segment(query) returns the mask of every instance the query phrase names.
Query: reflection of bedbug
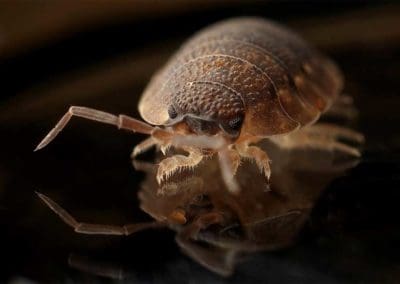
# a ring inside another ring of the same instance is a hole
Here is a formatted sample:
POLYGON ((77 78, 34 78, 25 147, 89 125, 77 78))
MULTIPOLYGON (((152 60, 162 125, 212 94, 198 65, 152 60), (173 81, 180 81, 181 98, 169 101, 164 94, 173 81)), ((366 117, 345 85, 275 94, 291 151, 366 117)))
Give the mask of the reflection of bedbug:
MULTIPOLYGON (((120 225, 91 223, 80 222, 54 201, 45 195, 38 193, 39 197, 66 223, 72 227, 76 233, 106 235, 128 235, 150 228, 168 228, 176 232, 175 239, 181 250, 188 256, 204 267, 224 276, 232 275, 236 265, 253 252, 276 250, 286 247, 294 242, 322 192, 331 181, 358 163, 358 159, 353 157, 340 160, 328 150, 302 148, 301 143, 295 144, 302 149, 294 148, 289 151, 267 141, 263 141, 258 145, 267 152, 274 161, 274 177, 267 186, 265 178, 257 173, 257 167, 247 162, 239 168, 236 174, 236 181, 245 189, 235 194, 228 192, 221 176, 216 175, 219 165, 217 158, 207 159, 192 172, 184 171, 173 175, 160 186, 155 178, 158 166, 148 162, 134 161, 135 169, 144 171, 146 177, 141 185, 137 195, 141 210, 151 216, 152 221, 120 225)), ((96 262, 87 262, 88 258, 72 258, 68 259, 70 265, 83 271, 103 275, 107 270, 107 275, 120 278, 123 274, 121 268, 103 267, 96 267, 96 262)), ((318 123, 308 128, 317 128, 315 135, 321 133, 327 139, 334 141, 338 139, 330 125, 318 123)), ((359 133, 348 130, 348 134, 357 137, 359 133)), ((310 223, 318 222, 320 215, 310 223)), ((293 134, 300 135, 304 134, 300 131, 293 134)), ((157 155, 156 159, 162 159, 161 155, 157 155)), ((168 155, 175 155, 172 151, 168 155)), ((351 138, 348 136, 339 138, 351 138)))
MULTIPOLYGON (((159 183, 179 169, 195 167, 207 155, 218 153, 223 176, 231 191, 239 190, 233 178, 242 157, 254 159, 264 174, 269 178, 270 174, 269 159, 266 153, 258 147, 249 144, 281 134, 286 134, 315 122, 323 112, 329 108, 342 90, 342 77, 340 72, 331 61, 312 48, 298 36, 285 28, 272 22, 256 18, 240 18, 220 22, 205 29, 189 40, 153 78, 144 93, 139 104, 140 114, 148 124, 123 115, 117 116, 100 111, 83 107, 72 106, 60 121, 38 146, 37 149, 44 147, 59 133, 73 115, 117 126, 151 136, 135 147, 133 156, 155 145, 159 146, 163 152, 170 146, 176 147, 188 152, 189 156, 177 155, 164 159, 159 166, 157 176, 159 183)), ((339 144, 326 146, 342 148, 339 144)))

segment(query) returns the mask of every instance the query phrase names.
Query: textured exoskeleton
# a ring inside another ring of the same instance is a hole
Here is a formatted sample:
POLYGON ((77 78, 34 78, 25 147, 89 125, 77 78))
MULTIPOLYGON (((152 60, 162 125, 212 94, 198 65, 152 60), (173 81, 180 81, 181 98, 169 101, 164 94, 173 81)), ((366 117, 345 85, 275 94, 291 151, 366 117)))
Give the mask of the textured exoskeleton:
MULTIPOLYGON (((271 173, 268 154, 258 147, 251 144, 267 138, 285 147, 296 144, 296 138, 281 139, 282 135, 311 125, 331 106, 341 92, 343 85, 343 81, 341 73, 333 62, 309 45, 300 37, 288 29, 273 22, 258 18, 238 18, 219 22, 201 31, 188 40, 153 78, 144 92, 139 103, 139 111, 142 117, 148 124, 123 115, 117 116, 87 108, 73 106, 55 127, 39 145, 37 149, 44 147, 59 133, 73 115, 115 125, 121 128, 151 135, 150 137, 135 147, 132 157, 156 144, 164 152, 171 146, 185 150, 189 155, 177 155, 161 160, 156 177, 160 183, 178 170, 184 168, 191 168, 199 164, 205 156, 218 153, 223 177, 231 192, 238 192, 239 188, 233 177, 240 163, 241 157, 254 159, 264 175, 269 178, 271 173)), ((306 135, 300 135, 303 143, 313 146, 337 149, 359 157, 359 151, 344 146, 339 142, 324 144, 310 138, 306 135)), ((362 140, 359 135, 355 140, 362 140)))

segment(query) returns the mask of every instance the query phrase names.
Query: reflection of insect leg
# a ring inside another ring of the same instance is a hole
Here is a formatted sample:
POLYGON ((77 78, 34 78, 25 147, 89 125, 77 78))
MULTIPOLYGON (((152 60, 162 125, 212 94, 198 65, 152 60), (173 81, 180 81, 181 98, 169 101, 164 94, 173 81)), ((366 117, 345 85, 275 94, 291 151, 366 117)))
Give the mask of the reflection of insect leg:
POLYGON ((224 276, 230 276, 233 272, 234 262, 236 254, 235 250, 218 249, 217 247, 210 249, 210 247, 204 247, 195 242, 200 231, 214 224, 221 224, 223 221, 223 216, 217 212, 211 212, 201 216, 177 235, 176 240, 181 249, 189 256, 208 269, 224 276))
POLYGON ((141 133, 146 134, 151 134, 154 128, 148 124, 130 117, 123 115, 116 116, 112 114, 97 110, 89 108, 76 106, 71 106, 69 109, 56 125, 47 135, 34 150, 38 150, 44 147, 52 141, 63 129, 72 117, 72 116, 76 116, 91 120, 94 120, 100 122, 117 126, 118 128, 127 129, 132 131, 141 133))
POLYGON ((182 231, 180 232, 179 236, 184 239, 196 239, 196 238, 200 231, 205 229, 210 226, 216 224, 220 224, 224 222, 224 220, 223 215, 219 212, 212 212, 202 215, 195 220, 182 231))
POLYGON ((183 252, 187 255, 193 259, 198 263, 209 270, 226 277, 232 275, 234 271, 234 267, 238 251, 233 249, 226 249, 215 247, 207 247, 203 246, 198 243, 188 239, 183 239, 178 236, 176 239, 176 241, 183 252))
POLYGON ((68 261, 69 266, 71 267, 90 274, 98 276, 107 277, 112 279, 121 280, 128 278, 129 279, 135 277, 126 273, 123 268, 116 265, 112 263, 101 262, 90 259, 85 256, 85 257, 73 254, 70 254, 68 261))
POLYGON ((121 226, 109 225, 97 224, 85 223, 79 222, 60 206, 48 197, 42 194, 37 192, 38 195, 44 203, 50 207, 65 223, 74 228, 75 232, 85 234, 110 235, 129 235, 142 230, 150 228, 163 227, 166 225, 159 222, 150 222, 133 224, 129 224, 121 226))

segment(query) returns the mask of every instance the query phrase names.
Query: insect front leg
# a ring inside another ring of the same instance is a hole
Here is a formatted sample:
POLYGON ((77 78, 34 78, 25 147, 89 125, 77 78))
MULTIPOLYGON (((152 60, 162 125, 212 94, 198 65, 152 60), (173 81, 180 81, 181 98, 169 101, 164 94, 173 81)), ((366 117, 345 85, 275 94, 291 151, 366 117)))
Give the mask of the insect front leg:
POLYGON ((165 180, 169 178, 172 174, 179 170, 187 168, 187 169, 191 169, 198 165, 202 160, 204 156, 202 152, 199 149, 187 147, 181 148, 189 153, 189 156, 180 155, 176 155, 166 158, 159 163, 159 165, 156 178, 159 184, 160 184, 165 180))
POLYGON ((240 164, 240 157, 236 150, 229 148, 226 140, 220 135, 211 136, 201 135, 173 135, 171 138, 171 145, 182 148, 186 146, 191 146, 192 149, 210 149, 213 151, 218 153, 219 162, 221 170, 222 177, 225 184, 228 190, 232 193, 237 193, 240 191, 240 187, 236 180, 234 176, 240 164))

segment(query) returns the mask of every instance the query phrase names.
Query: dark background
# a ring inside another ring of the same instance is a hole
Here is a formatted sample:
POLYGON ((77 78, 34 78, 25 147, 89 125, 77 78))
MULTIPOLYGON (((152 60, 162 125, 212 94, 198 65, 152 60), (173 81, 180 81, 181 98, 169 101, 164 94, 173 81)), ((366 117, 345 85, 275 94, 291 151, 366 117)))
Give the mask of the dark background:
POLYGON ((0 248, 2 260, 0 282, 7 282, 27 279, 37 282, 102 282, 108 280, 69 268, 67 259, 71 252, 124 268, 130 279, 139 282, 206 282, 359 283, 395 283, 400 281, 400 231, 398 218, 400 154, 399 114, 400 100, 398 90, 400 74, 400 6, 394 2, 336 1, 294 2, 232 1, 149 1, 81 2, 57 1, 1 1, 0 6, 0 79, 1 84, 0 119, 1 142, 0 153, 0 248), (60 221, 34 194, 35 190, 48 194, 82 221, 120 224, 151 219, 138 209, 137 193, 144 175, 132 169, 129 157, 132 147, 144 138, 89 121, 74 119, 62 134, 48 147, 36 154, 31 151, 70 105, 84 105, 116 113, 124 113, 139 118, 136 106, 141 93, 152 74, 187 37, 202 27, 223 18, 243 15, 259 15, 287 24, 329 55, 341 66, 346 78, 345 92, 353 96, 361 115, 353 126, 367 136, 361 163, 329 186, 319 200, 311 217, 295 246, 279 252, 257 254, 238 267, 236 274, 228 280, 215 276, 181 254, 174 241, 174 233, 168 230, 142 232, 127 238, 78 235, 60 221))

